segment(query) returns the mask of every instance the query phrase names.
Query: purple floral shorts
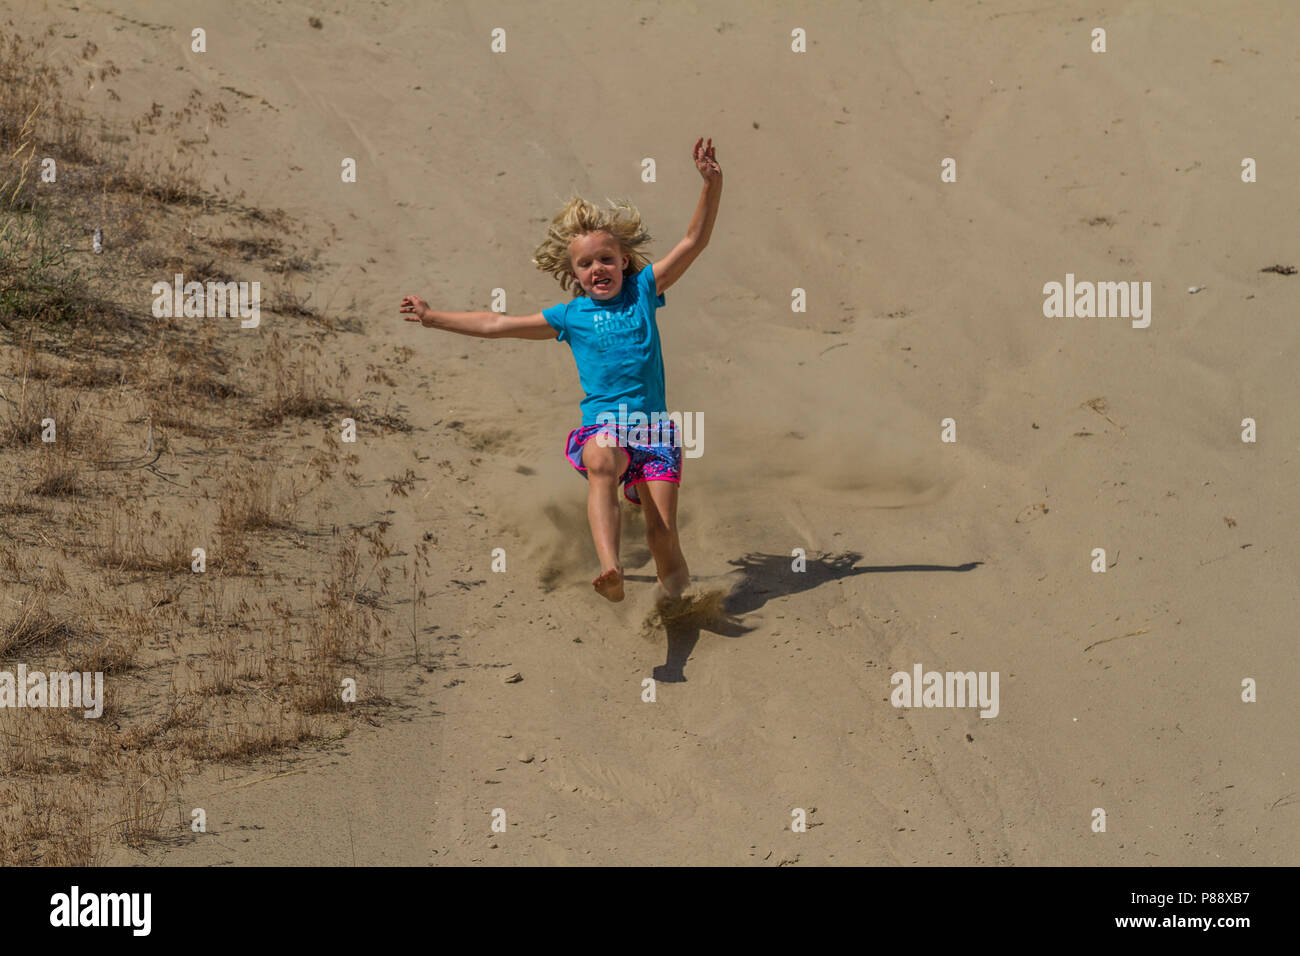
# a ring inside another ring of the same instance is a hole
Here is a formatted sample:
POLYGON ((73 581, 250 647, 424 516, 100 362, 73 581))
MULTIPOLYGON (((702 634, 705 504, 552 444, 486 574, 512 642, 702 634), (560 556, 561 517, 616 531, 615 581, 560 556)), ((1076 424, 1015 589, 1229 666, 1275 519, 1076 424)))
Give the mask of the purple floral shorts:
POLYGON ((681 484, 682 447, 676 439, 675 423, 670 420, 659 425, 657 435, 654 427, 632 428, 609 424, 598 424, 582 426, 570 432, 566 441, 566 458, 585 478, 587 469, 581 462, 584 445, 603 430, 612 436, 606 441, 619 446, 629 457, 628 465, 619 479, 625 498, 634 504, 641 505, 635 486, 648 481, 669 481, 681 484))

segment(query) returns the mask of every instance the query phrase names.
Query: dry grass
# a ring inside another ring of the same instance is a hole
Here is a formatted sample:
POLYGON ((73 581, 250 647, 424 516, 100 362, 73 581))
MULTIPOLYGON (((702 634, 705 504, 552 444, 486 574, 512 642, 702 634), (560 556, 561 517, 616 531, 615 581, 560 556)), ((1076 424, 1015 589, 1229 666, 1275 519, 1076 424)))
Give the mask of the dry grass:
POLYGON ((65 618, 51 613, 46 596, 38 591, 29 591, 24 601, 19 602, 20 609, 5 623, 0 625, 0 659, 9 659, 20 652, 25 654, 59 647, 66 648, 70 640, 78 635, 74 625, 65 618))
MULTIPOLYGON (((168 813, 188 776, 203 762, 251 760, 346 733, 359 711, 384 704, 382 663, 389 634, 387 596, 392 555, 384 522, 330 536, 330 491, 356 479, 337 433, 341 417, 368 418, 344 401, 347 367, 328 370, 323 342, 341 325, 288 285, 267 298, 261 329, 233 335, 219 320, 154 319, 140 290, 177 272, 200 281, 308 274, 313 262, 292 244, 289 220, 281 210, 247 209, 198 187, 207 130, 224 124, 224 107, 195 91, 172 113, 157 104, 122 131, 84 117, 62 92, 81 77, 108 84, 119 71, 89 42, 76 51, 91 67, 55 67, 46 62, 57 38, 24 39, 0 29, 0 354, 0 668, 103 673, 104 713, 96 720, 59 708, 0 708, 0 865, 96 865, 118 844, 141 849, 177 830, 168 813), (38 176, 44 157, 56 159, 59 189, 46 188, 38 176), (153 159, 143 146, 153 135, 183 145, 153 159), (276 585, 284 575, 312 582, 308 594, 276 585), (342 687, 355 680, 361 707, 343 703, 342 687), (94 226, 103 229, 103 254, 88 248, 94 226), (301 512, 313 495, 319 509, 313 518, 301 512)), ((406 425, 388 413, 376 420, 387 429, 406 425)))

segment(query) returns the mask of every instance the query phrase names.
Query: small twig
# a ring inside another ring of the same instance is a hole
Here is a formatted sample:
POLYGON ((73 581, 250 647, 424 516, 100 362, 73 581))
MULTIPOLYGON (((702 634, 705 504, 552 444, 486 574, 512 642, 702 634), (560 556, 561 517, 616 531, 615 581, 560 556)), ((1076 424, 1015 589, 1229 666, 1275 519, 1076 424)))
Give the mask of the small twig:
POLYGON ((246 782, 226 789, 218 792, 219 794, 223 794, 271 780, 287 776, 306 772, 306 768, 302 768, 265 777, 246 782))
POLYGON ((162 454, 162 449, 153 452, 153 457, 146 461, 147 455, 134 457, 129 459, 112 460, 85 459, 72 456, 67 456, 72 460, 90 464, 98 470, 132 470, 138 468, 148 468, 157 462, 162 454))
POLYGON ((1124 426, 1114 421, 1104 410, 1106 407, 1105 399, 1099 397, 1081 403, 1079 407, 1087 407, 1093 410, 1099 414, 1122 431, 1126 430, 1124 426))
POLYGON ((353 864, 354 868, 356 865, 355 842, 354 840, 350 816, 350 810, 347 814, 347 819, 349 832, 349 836, 352 852, 353 864))
POLYGON ((1084 653, 1099 645, 1123 638, 1144 634, 1148 632, 1150 628, 1143 628, 1138 630, 1129 632, 1125 634, 1099 640, 1089 645, 1083 649, 1084 653))
MULTIPOLYGON (((179 482, 173 480, 165 473, 164 473, 151 465, 146 467, 147 470, 164 480, 179 487, 187 487, 179 482)), ((173 475, 179 473, 172 473, 173 475)))

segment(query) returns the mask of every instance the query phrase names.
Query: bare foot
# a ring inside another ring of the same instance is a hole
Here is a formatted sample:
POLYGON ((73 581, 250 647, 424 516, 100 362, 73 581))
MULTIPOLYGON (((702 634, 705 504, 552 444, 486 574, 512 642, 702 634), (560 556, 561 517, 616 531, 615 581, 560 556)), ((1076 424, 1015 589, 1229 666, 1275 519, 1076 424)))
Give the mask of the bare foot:
POLYGON ((661 582, 657 581, 653 588, 653 611, 650 619, 663 624, 668 624, 675 621, 690 609, 691 599, 680 596, 670 596, 665 590, 661 582))
POLYGON ((684 565, 679 570, 663 578, 657 580, 658 587, 663 596, 670 600, 675 601, 679 599, 686 588, 690 586, 690 577, 688 571, 684 565))
POLYGON ((603 571, 592 583, 596 591, 612 602, 621 602, 624 598, 623 574, 621 568, 617 567, 603 571))

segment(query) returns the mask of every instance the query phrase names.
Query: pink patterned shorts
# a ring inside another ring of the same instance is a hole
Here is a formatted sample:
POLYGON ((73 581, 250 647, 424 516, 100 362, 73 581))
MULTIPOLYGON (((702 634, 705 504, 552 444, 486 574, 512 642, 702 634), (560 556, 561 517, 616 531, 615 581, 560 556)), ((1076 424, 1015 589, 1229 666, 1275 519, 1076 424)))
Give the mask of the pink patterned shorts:
POLYGON ((681 476, 682 449, 676 438, 675 423, 670 420, 660 424, 656 436, 653 428, 622 428, 613 424, 598 424, 582 426, 570 432, 566 441, 566 458, 585 478, 587 469, 581 462, 584 445, 603 430, 609 432, 616 440, 616 444, 628 454, 629 460, 627 467, 619 479, 625 498, 634 504, 641 505, 635 486, 648 481, 669 481, 680 484, 681 476), (649 442, 628 439, 654 438, 649 442), (638 436, 638 431, 652 433, 638 436))

